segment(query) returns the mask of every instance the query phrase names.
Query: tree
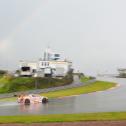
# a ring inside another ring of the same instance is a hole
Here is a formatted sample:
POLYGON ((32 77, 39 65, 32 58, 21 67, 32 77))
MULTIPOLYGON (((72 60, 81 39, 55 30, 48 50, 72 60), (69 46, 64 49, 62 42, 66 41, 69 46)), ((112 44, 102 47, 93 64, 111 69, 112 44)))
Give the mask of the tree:
POLYGON ((7 72, 6 70, 0 70, 0 75, 4 75, 8 73, 7 72))

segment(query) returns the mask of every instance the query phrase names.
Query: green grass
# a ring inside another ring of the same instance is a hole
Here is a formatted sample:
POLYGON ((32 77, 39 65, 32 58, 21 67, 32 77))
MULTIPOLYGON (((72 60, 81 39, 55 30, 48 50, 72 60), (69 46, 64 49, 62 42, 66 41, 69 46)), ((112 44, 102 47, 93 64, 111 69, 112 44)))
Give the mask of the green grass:
POLYGON ((7 76, 1 76, 0 79, 0 93, 8 93, 22 91, 32 90, 36 89, 36 85, 35 85, 37 82, 37 88, 39 89, 43 89, 53 87, 55 87, 67 85, 73 82, 73 77, 72 75, 68 75, 62 78, 63 79, 53 78, 46 78, 48 77, 42 78, 38 78, 40 77, 36 78, 30 77, 31 78, 27 77, 15 77, 11 76, 7 75, 9 76, 5 75, 7 76))
POLYGON ((81 80, 82 82, 86 82, 92 79, 89 78, 91 77, 82 77, 81 80))
POLYGON ((8 79, 4 78, 6 77, 0 76, 0 88, 4 86, 4 84, 8 82, 8 79))
POLYGON ((18 99, 16 97, 13 97, 9 98, 2 98, 1 97, 0 102, 7 102, 16 101, 18 99))
POLYGON ((55 122, 71 122, 88 121, 107 121, 114 120, 112 121, 117 120, 115 121, 120 120, 126 120, 126 112, 109 112, 107 113, 89 113, 73 114, 65 114, 49 115, 38 115, 30 116, 32 115, 24 116, 0 116, 0 123, 38 123, 55 122))
MULTIPOLYGON (((84 85, 80 87, 67 89, 55 91, 46 93, 42 93, 41 95, 43 96, 47 96, 49 98, 56 98, 68 96, 77 95, 89 93, 93 92, 106 90, 115 86, 117 85, 115 83, 100 81, 96 81, 96 82, 86 85, 86 86, 84 85)), ((17 99, 13 97, 12 98, 8 98, 0 99, 0 101, 13 101, 17 99)))
POLYGON ((80 87, 75 88, 67 89, 56 91, 45 93, 44 93, 40 95, 46 96, 50 98, 64 97, 65 96, 78 95, 88 93, 99 91, 105 90, 115 86, 117 85, 114 83, 101 81, 97 81, 93 83, 92 84, 84 85, 80 87))

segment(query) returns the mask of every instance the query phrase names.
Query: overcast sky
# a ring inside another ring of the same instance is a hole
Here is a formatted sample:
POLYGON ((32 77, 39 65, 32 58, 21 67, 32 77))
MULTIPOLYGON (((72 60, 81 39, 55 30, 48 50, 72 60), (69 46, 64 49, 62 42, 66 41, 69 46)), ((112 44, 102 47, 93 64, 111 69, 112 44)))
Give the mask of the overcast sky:
POLYGON ((126 68, 126 4, 126 0, 0 0, 0 69, 18 69, 18 60, 36 60, 42 57, 44 49, 49 46, 55 51, 62 52, 63 56, 68 58, 73 61, 74 67, 85 73, 89 74, 104 73, 115 73, 117 68, 126 68))

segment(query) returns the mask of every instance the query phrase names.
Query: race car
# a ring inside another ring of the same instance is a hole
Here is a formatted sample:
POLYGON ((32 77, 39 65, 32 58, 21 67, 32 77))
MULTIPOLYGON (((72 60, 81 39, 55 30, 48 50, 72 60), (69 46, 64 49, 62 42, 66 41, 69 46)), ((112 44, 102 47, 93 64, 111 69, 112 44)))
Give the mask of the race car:
POLYGON ((18 103, 23 103, 21 104, 29 105, 35 103, 47 103, 48 102, 48 98, 43 96, 41 96, 37 94, 31 94, 27 95, 19 95, 18 99, 18 103))

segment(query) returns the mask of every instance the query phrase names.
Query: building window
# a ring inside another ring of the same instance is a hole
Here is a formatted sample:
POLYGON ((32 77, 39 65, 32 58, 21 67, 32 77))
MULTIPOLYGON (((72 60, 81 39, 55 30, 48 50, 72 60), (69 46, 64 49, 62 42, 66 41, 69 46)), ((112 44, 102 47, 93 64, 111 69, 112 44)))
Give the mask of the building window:
POLYGON ((43 63, 42 61, 42 65, 43 67, 43 63))
POLYGON ((37 72, 36 69, 31 70, 34 72, 32 73, 36 73, 37 72))
POLYGON ((47 62, 48 67, 49 66, 49 62, 47 62))
POLYGON ((42 62, 41 65, 44 66, 49 66, 49 62, 42 62))
POLYGON ((24 71, 30 71, 30 67, 22 67, 21 70, 24 71))
POLYGON ((55 54, 55 57, 60 57, 60 54, 55 54))
POLYGON ((46 67, 46 63, 45 61, 45 65, 46 67))

